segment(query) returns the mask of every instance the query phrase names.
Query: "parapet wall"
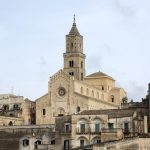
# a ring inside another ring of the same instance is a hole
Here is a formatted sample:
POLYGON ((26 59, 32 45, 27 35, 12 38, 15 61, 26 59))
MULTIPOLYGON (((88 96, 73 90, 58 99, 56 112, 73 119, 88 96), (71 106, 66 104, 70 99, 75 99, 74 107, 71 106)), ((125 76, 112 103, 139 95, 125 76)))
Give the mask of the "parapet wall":
POLYGON ((107 150, 105 149, 114 150, 139 150, 137 149, 144 150, 149 150, 150 148, 150 144, 149 146, 150 140, 150 138, 141 138, 137 137, 135 138, 123 139, 123 140, 112 142, 105 143, 97 145, 93 145, 93 150, 107 150))
POLYGON ((43 125, 39 126, 14 126, 0 127, 0 150, 19 150, 19 140, 26 135, 38 137, 40 138, 41 137, 44 135, 46 135, 50 137, 54 136, 54 126, 52 125, 43 125))

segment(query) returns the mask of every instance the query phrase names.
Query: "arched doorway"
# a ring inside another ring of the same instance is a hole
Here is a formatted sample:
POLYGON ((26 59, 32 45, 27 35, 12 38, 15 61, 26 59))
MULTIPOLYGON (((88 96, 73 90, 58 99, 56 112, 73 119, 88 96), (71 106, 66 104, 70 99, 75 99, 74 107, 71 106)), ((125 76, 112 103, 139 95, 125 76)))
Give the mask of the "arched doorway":
POLYGON ((34 145, 35 149, 37 149, 39 144, 40 145, 41 145, 41 141, 39 140, 35 142, 34 145))
POLYGON ((64 108, 58 108, 57 110, 58 116, 64 116, 65 115, 65 111, 64 108))
POLYGON ((11 120, 8 125, 11 126, 13 125, 13 122, 11 120))

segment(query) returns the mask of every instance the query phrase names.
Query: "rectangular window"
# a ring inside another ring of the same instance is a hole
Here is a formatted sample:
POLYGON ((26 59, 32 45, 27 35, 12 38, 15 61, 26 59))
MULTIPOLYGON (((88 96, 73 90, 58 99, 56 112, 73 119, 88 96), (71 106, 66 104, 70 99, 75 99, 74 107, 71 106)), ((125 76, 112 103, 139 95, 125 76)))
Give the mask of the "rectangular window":
POLYGON ((113 129, 114 128, 114 124, 112 123, 108 123, 108 129, 113 129))
POLYGON ((129 123, 125 122, 127 123, 124 123, 124 130, 125 132, 129 132, 129 123))
POLYGON ((74 72, 69 72, 69 75, 74 76, 74 72))
POLYGON ((71 67, 71 61, 69 61, 69 67, 71 67))
POLYGON ((81 68, 83 68, 83 62, 81 60, 81 68))
POLYGON ((95 126, 95 131, 96 133, 100 132, 100 127, 99 123, 96 123, 95 126))
POLYGON ((70 132, 70 123, 66 123, 65 126, 65 132, 68 132, 66 133, 70 132))
POLYGON ((114 102, 114 97, 112 97, 112 102, 114 102))
POLYGON ((100 144, 101 142, 101 140, 97 140, 97 144, 100 144))
POLYGON ((83 80, 83 73, 81 73, 81 80, 83 80))
POLYGON ((84 140, 80 140, 80 146, 84 146, 84 140))
POLYGON ((74 61, 72 60, 73 61, 69 61, 69 67, 74 67, 74 61))
POLYGON ((72 61, 72 67, 74 67, 74 61, 72 61))
POLYGON ((69 140, 64 140, 64 150, 69 150, 69 146, 70 148, 69 144, 70 146, 69 140))
POLYGON ((102 86, 102 90, 104 90, 104 86, 102 86))
POLYGON ((81 133, 85 133, 85 124, 80 124, 80 127, 81 131, 80 129, 81 133))
POLYGON ((71 43, 71 48, 73 48, 73 43, 71 43))
POLYGON ((46 112, 45 108, 44 110, 43 108, 43 116, 45 116, 46 112))

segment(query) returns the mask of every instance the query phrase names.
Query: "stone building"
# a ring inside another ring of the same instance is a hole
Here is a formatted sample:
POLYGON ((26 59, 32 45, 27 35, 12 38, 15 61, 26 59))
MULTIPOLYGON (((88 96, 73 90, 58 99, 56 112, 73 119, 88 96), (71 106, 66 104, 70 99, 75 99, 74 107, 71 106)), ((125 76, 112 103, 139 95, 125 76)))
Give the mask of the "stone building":
POLYGON ((0 97, 0 124, 1 126, 8 125, 26 125, 35 124, 35 110, 36 110, 35 106, 35 102, 33 102, 28 99, 24 99, 24 97, 22 96, 18 96, 11 94, 1 94, 0 97))
POLYGON ((141 112, 141 116, 143 116, 143 114, 146 114, 148 118, 147 120, 148 122, 148 132, 150 132, 150 82, 148 85, 148 89, 147 94, 145 98, 142 98, 142 101, 134 102, 132 99, 131 102, 127 103, 123 103, 121 104, 121 108, 131 109, 135 109, 135 108, 139 110, 141 112))
POLYGON ((107 150, 105 149, 114 150, 149 150, 150 148, 149 144, 150 142, 150 138, 145 138, 133 137, 135 138, 130 138, 118 141, 112 142, 108 142, 99 144, 91 145, 90 148, 92 150, 107 150))
POLYGON ((147 128, 147 115, 142 112, 143 116, 141 116, 141 111, 137 109, 110 109, 106 110, 86 110, 80 113, 69 116, 59 117, 56 118, 56 149, 68 149, 80 147, 84 147, 90 145, 104 143, 104 142, 117 141, 131 137, 146 134, 148 133, 147 128))
POLYGON ((36 100, 36 124, 55 124, 55 116, 60 116, 74 114, 81 111, 85 110, 98 109, 115 109, 119 108, 122 102, 122 99, 126 97, 126 92, 121 88, 115 87, 115 80, 111 77, 101 72, 92 73, 91 75, 86 76, 85 69, 85 59, 86 57, 83 51, 83 36, 79 33, 74 17, 74 21, 70 32, 66 36, 66 50, 64 54, 64 68, 58 71, 57 73, 50 77, 48 84, 48 92, 36 100))
POLYGON ((24 125, 20 126, 1 126, 0 129, 0 150, 34 150, 36 149, 45 150, 47 149, 54 150, 54 144, 53 140, 55 136, 55 132, 54 127, 53 125, 43 125, 37 126, 33 125, 27 126, 28 125, 24 125))

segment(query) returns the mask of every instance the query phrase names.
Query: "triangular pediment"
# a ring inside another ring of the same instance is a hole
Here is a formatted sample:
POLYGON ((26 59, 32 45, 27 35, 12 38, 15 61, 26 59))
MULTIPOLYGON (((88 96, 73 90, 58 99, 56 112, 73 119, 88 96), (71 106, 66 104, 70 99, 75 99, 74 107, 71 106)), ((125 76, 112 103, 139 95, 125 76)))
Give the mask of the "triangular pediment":
POLYGON ((52 76, 50 77, 50 81, 53 82, 61 78, 62 78, 69 81, 70 80, 74 78, 72 77, 66 73, 63 69, 60 69, 59 71, 52 76))

